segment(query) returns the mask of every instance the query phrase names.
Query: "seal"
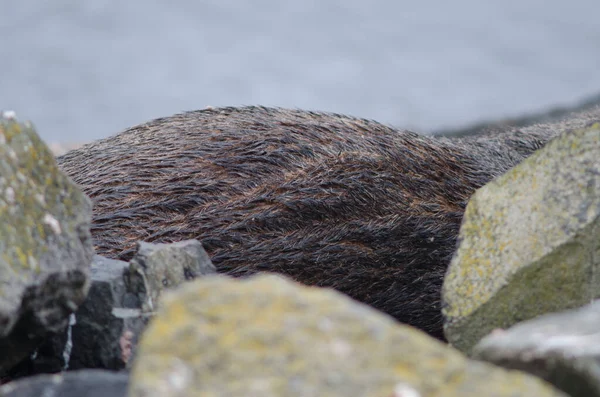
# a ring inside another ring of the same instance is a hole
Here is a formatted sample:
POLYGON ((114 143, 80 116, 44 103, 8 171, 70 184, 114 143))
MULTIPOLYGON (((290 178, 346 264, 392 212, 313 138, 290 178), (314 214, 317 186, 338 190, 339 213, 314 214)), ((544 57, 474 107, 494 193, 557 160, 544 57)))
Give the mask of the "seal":
POLYGON ((477 137, 456 138, 432 137, 394 128, 373 121, 329 113, 249 106, 214 108, 188 112, 138 125, 114 136, 81 147, 57 158, 59 165, 94 202, 92 233, 97 253, 115 259, 129 260, 133 256, 136 241, 169 242, 199 238, 219 272, 241 276, 263 271, 282 273, 304 284, 331 287, 443 340, 440 292, 445 270, 452 256, 466 203, 475 190, 529 156, 565 126, 560 124, 489 132, 477 137))

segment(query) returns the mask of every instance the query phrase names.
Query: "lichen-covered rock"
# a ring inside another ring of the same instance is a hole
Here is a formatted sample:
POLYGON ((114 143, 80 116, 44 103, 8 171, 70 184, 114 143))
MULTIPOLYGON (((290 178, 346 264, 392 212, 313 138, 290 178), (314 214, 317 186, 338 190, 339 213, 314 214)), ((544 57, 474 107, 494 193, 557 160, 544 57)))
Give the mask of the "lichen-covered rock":
POLYGON ((245 279, 230 279, 223 276, 209 276, 187 284, 164 296, 157 316, 152 319, 142 338, 130 381, 129 397, 172 396, 261 396, 343 397, 434 396, 537 396, 564 396, 542 381, 522 373, 506 371, 481 362, 470 362, 459 352, 413 328, 398 323, 390 317, 332 290, 303 286, 274 275, 260 275, 245 279))
POLYGON ((102 370, 81 370, 49 375, 40 375, 11 382, 0 387, 0 397, 111 397, 125 397, 127 388, 128 378, 128 374, 102 370))
POLYGON ((474 357, 508 368, 521 370, 534 374, 547 380, 573 397, 600 397, 600 301, 580 309, 546 315, 517 325, 509 329, 492 333, 480 341, 473 350, 474 357))
POLYGON ((91 202, 56 166, 54 157, 36 134, 30 123, 18 123, 11 114, 3 113, 0 117, 0 349, 0 374, 29 353, 46 333, 62 330, 67 324, 69 315, 84 299, 87 291, 88 267, 93 255, 93 250, 90 232, 91 202))
POLYGON ((198 240, 194 239, 171 243, 156 243, 138 242, 136 255, 131 259, 129 267, 125 274, 125 280, 128 285, 128 290, 136 294, 141 303, 141 307, 144 312, 151 312, 155 310, 161 294, 165 289, 172 289, 187 281, 192 280, 199 276, 216 273, 216 269, 202 245, 198 240))
POLYGON ((506 174, 477 191, 468 204, 460 231, 458 248, 448 270, 443 287, 443 309, 446 337, 456 347, 467 352, 484 336, 496 328, 506 328, 518 322, 542 314, 580 306, 600 295, 600 216, 600 122, 587 127, 566 132, 506 174))
POLYGON ((36 348, 35 353, 14 367, 8 375, 13 379, 38 373, 53 373, 65 370, 75 370, 85 368, 97 368, 115 370, 126 368, 131 361, 138 339, 148 320, 141 310, 141 303, 137 296, 127 291, 123 275, 130 264, 126 262, 108 259, 97 255, 93 259, 90 271, 90 287, 87 297, 72 316, 72 323, 69 328, 48 338, 36 348))

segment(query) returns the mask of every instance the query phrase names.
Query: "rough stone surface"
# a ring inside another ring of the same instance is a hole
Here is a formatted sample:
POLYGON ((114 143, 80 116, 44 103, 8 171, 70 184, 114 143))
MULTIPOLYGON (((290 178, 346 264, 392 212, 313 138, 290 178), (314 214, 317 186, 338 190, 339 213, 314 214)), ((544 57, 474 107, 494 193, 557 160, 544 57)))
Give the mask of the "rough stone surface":
POLYGON ((153 312, 162 291, 167 288, 172 288, 201 275, 214 273, 215 269, 199 241, 191 240, 170 244, 159 244, 139 243, 139 250, 130 263, 108 259, 96 254, 91 265, 91 285, 87 298, 73 316, 73 325, 63 332, 54 335, 43 342, 32 355, 11 370, 8 375, 13 379, 29 375, 87 368, 95 368, 117 370, 130 367, 135 355, 139 338, 153 312))
POLYGON ((41 375, 16 381, 0 386, 0 397, 125 397, 127 388, 128 374, 101 370, 81 370, 52 375, 41 375))
POLYGON ((4 113, 0 117, 0 317, 0 374, 30 353, 47 333, 60 331, 67 325, 69 315, 84 300, 88 286, 88 268, 93 255, 93 250, 90 232, 91 202, 57 167, 53 155, 38 137, 30 123, 17 123, 12 114, 4 113))
POLYGON ((446 338, 456 347, 467 352, 484 336, 496 328, 506 328, 518 322, 542 314, 580 306, 600 295, 600 238, 600 122, 584 128, 570 131, 562 135, 518 166, 476 192, 467 206, 459 236, 459 245, 445 278, 443 289, 443 308, 446 338))
POLYGON ((600 302, 596 302, 581 309, 546 315, 517 325, 505 331, 495 332, 483 339, 473 350, 474 357, 508 368, 522 370, 534 374, 547 380, 573 397, 600 397, 600 302))
POLYGON ((141 300, 142 308, 145 312, 151 312, 155 310, 161 294, 166 289, 171 289, 178 286, 184 282, 192 280, 201 275, 216 273, 216 269, 200 242, 192 239, 168 244, 139 242, 137 252, 130 262, 130 265, 125 277, 129 290, 136 293, 141 300))
POLYGON ((86 299, 72 317, 72 324, 65 331, 53 335, 42 343, 33 354, 10 371, 9 376, 14 379, 33 374, 48 373, 86 368, 97 368, 115 370, 123 369, 129 365, 135 352, 138 339, 148 320, 141 310, 141 302, 137 296, 127 291, 123 276, 129 264, 125 262, 109 259, 96 255, 91 265, 91 285, 86 299))
POLYGON ((223 276, 209 276, 187 284, 165 295, 158 313, 142 337, 139 353, 132 370, 129 397, 172 396, 303 396, 344 396, 422 396, 565 396, 542 381, 526 374, 506 371, 481 362, 469 361, 453 349, 415 329, 398 323, 390 317, 332 290, 303 286, 274 275, 262 275, 243 279, 230 279, 223 276))
POLYGON ((88 297, 76 313, 76 322, 72 329, 72 349, 65 366, 70 369, 93 368, 99 368, 117 370, 128 367, 135 352, 138 340, 148 321, 141 311, 141 303, 137 297, 127 290, 123 275, 129 265, 125 262, 107 259, 100 256, 95 256, 92 266, 92 284, 88 297))

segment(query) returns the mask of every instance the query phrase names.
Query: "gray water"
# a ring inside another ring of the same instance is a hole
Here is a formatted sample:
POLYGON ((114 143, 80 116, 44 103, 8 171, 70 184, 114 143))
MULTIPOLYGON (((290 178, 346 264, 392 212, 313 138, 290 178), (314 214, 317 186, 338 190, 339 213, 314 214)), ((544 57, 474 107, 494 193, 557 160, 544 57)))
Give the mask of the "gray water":
POLYGON ((31 0, 3 1, 0 8, 0 109, 14 109, 19 117, 33 120, 44 140, 76 143, 104 137, 132 125, 178 112, 210 106, 258 104, 340 112, 424 131, 466 125, 473 122, 541 110, 551 105, 566 105, 600 91, 600 0, 507 0, 491 2, 479 0, 432 1, 380 0, 252 0, 31 0))

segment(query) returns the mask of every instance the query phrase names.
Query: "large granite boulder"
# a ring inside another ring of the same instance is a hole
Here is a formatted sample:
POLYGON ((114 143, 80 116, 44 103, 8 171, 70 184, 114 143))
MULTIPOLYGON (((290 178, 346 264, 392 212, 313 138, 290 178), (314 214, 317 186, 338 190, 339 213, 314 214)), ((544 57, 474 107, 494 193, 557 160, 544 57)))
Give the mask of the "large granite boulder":
POLYGON ((159 311, 143 334, 130 379, 129 397, 174 396, 287 396, 341 396, 345 397, 392 396, 491 396, 565 396, 539 379, 517 372, 510 372, 481 362, 469 361, 459 352, 413 328, 398 323, 390 317, 332 290, 303 286, 274 275, 259 275, 246 279, 232 279, 221 276, 209 276, 187 284, 164 296, 159 311))
POLYGON ((587 127, 566 132, 506 174, 477 191, 468 204, 460 231, 458 248, 448 270, 443 287, 443 309, 446 337, 455 347, 467 352, 483 337, 496 328, 506 328, 516 323, 542 314, 580 306, 600 295, 600 279, 598 255, 600 246, 600 122, 587 127))
POLYGON ((30 123, 18 123, 10 112, 0 115, 0 352, 0 375, 34 350, 36 346, 48 333, 62 331, 68 324, 69 316, 84 301, 88 286, 88 268, 94 253, 90 232, 91 202, 56 166, 54 157, 38 136, 30 123))
POLYGON ((478 343, 473 350, 474 357, 508 368, 526 371, 545 379, 566 392, 572 397, 600 397, 600 301, 583 308, 547 315, 519 324, 504 331, 493 332, 478 343))

